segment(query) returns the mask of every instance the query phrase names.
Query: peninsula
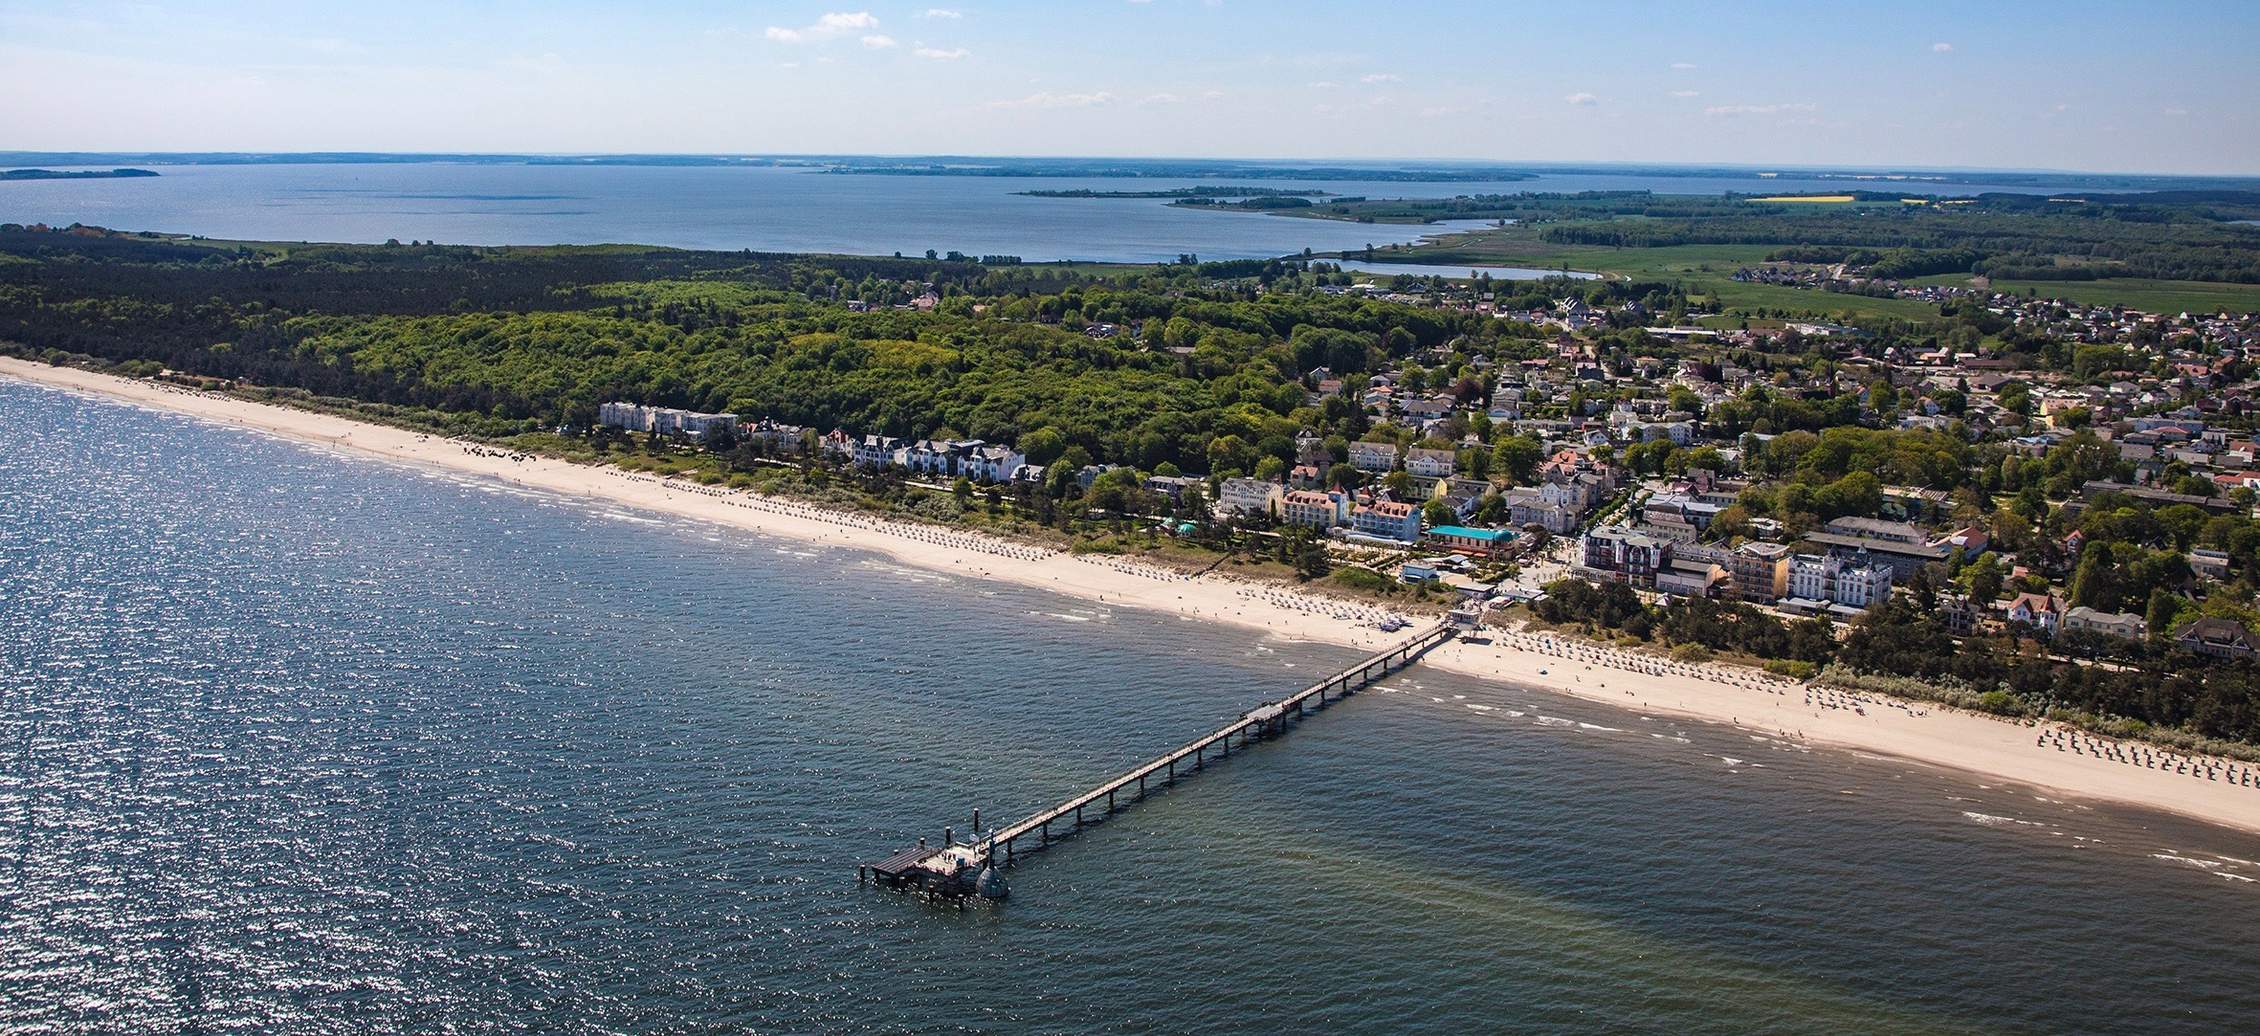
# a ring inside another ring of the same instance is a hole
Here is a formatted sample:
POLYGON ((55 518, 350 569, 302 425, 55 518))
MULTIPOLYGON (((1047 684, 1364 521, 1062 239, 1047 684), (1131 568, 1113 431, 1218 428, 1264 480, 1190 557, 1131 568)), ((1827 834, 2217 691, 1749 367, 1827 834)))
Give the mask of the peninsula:
POLYGON ((0 181, 23 180, 68 180, 153 177, 161 175, 154 171, 135 168, 119 168, 107 170, 60 170, 37 168, 0 169, 0 181))

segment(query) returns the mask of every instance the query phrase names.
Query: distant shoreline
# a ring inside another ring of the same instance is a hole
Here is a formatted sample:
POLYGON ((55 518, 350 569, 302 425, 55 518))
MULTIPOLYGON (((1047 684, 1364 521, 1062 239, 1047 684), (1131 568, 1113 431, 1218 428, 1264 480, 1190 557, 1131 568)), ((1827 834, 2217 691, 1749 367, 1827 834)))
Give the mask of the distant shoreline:
POLYGON ((151 170, 132 168, 119 168, 108 170, 59 170, 40 168, 18 168, 0 170, 0 181, 37 180, 68 180, 157 177, 159 173, 151 170))
MULTIPOLYGON (((820 510, 804 503, 489 448, 467 450, 464 444, 399 428, 112 375, 0 356, 0 376, 97 395, 404 463, 446 468, 576 497, 598 497, 639 509, 820 544, 876 551, 915 567, 966 577, 1003 581, 1201 623, 1228 623, 1278 638, 1375 650, 1403 638, 1340 616, 1355 607, 1277 586, 1215 577, 1187 577, 1112 557, 1086 557, 949 529, 820 510)), ((1537 650, 1538 636, 1502 632, 1437 648, 1423 662, 1462 675, 1564 694, 1629 710, 1728 724, 1759 734, 1882 754, 2073 796, 2169 812, 2260 835, 2260 792, 2157 770, 2139 769, 2035 744, 2040 727, 1886 698, 1862 712, 1800 703, 1798 692, 1737 666, 1687 667, 1579 641, 1564 641, 1560 653, 1537 650)))

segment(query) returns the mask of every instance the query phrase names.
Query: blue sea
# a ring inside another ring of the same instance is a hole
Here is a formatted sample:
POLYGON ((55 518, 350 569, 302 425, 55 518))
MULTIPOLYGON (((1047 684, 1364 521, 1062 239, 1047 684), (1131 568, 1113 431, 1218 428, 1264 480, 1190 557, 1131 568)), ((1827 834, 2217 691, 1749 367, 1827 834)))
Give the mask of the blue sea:
POLYGON ((1527 1033, 2231 1033, 2260 1016, 2260 839, 1860 753, 1818 749, 1414 668, 1013 868, 1010 900, 960 910, 856 886, 855 867, 969 818, 1011 819, 1346 661, 1342 651, 904 568, 887 561, 347 455, 0 378, 0 1032, 1527 1033))

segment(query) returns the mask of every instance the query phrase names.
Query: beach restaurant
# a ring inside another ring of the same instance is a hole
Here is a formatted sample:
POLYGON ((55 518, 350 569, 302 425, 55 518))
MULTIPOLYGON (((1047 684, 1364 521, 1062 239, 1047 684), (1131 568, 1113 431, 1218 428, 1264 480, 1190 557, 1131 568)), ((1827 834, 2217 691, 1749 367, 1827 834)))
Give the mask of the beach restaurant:
POLYGON ((1447 525, 1428 529, 1425 535, 1426 543, 1458 553, 1487 557, 1518 536, 1514 531, 1498 529, 1479 529, 1447 525))

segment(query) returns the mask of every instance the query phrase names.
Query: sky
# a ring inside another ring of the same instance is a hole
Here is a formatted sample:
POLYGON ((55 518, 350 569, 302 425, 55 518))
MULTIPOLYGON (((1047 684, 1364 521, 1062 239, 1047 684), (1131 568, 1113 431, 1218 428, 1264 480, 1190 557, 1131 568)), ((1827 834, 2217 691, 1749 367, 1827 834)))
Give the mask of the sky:
POLYGON ((1453 159, 2260 174, 2260 1, 1766 3, 1762 2, 1259 2, 1255 0, 938 0, 915 3, 583 2, 0 2, 0 150, 444 151, 570 153, 912 154, 1453 159))

